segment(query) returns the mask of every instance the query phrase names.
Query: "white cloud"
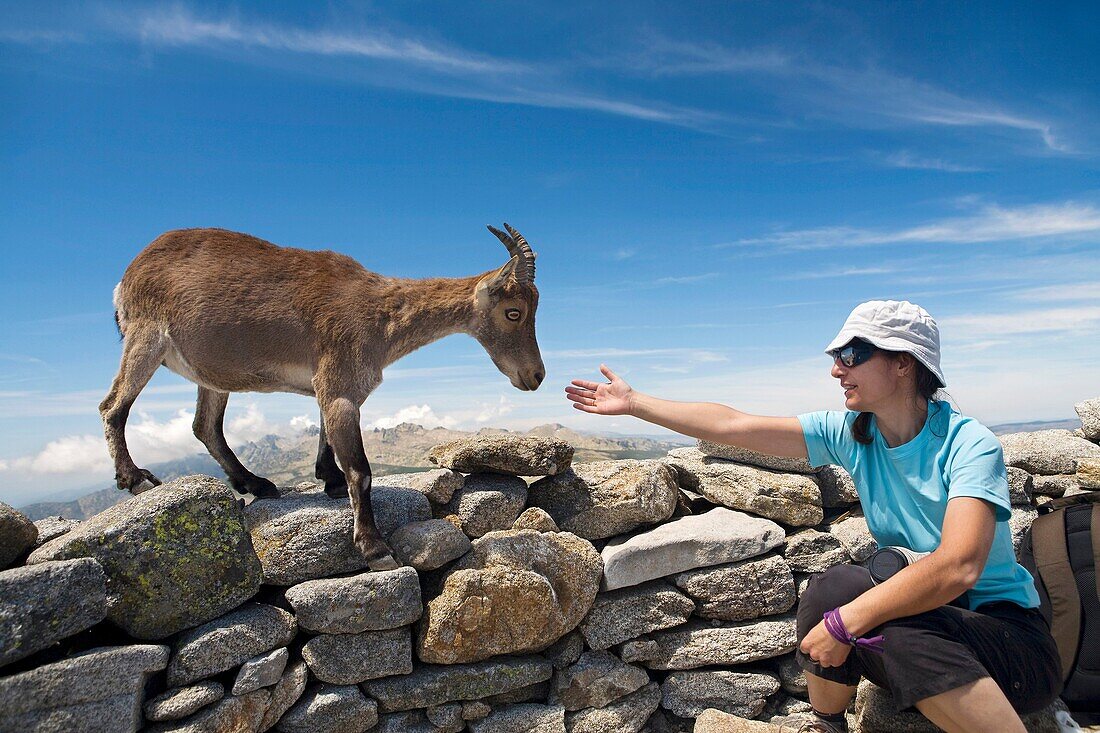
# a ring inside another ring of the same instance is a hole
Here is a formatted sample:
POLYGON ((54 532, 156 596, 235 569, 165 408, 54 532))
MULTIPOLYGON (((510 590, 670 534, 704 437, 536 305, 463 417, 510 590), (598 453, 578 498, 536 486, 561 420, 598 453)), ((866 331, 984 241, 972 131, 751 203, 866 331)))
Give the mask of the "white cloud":
POLYGON ((390 416, 379 418, 369 423, 366 427, 373 428, 392 428, 406 422, 418 424, 426 428, 442 427, 455 428, 459 422, 450 416, 438 417, 428 403, 420 405, 410 405, 402 408, 390 416))
POLYGON ((293 417, 290 421, 290 425, 293 430, 302 431, 312 428, 319 427, 319 423, 315 422, 312 418, 306 415, 293 417))
POLYGON ((482 424, 506 415, 514 411, 515 405, 505 395, 501 395, 497 404, 482 403, 481 408, 474 418, 474 422, 482 424))
POLYGON ((1043 309, 1022 311, 959 315, 939 319, 941 332, 953 339, 965 339, 988 340, 991 336, 1026 335, 1049 333, 1064 333, 1081 336, 1095 332, 1100 328, 1100 306, 1043 309))
POLYGON ((909 243, 947 243, 970 244, 1056 237, 1076 237, 1100 234, 1100 210, 1092 205, 1070 201, 1059 204, 1036 204, 1010 208, 993 205, 983 207, 973 215, 947 218, 913 227, 893 230, 879 230, 842 226, 784 231, 765 236, 716 245, 720 248, 739 246, 762 246, 772 251, 791 251, 909 243))
POLYGON ((1032 288, 1020 291, 1015 294, 1016 298, 1027 301, 1061 301, 1086 300, 1100 302, 1100 282, 1078 282, 1032 288))
POLYGON ((980 172, 981 168, 957 164, 937 158, 923 158, 903 149, 882 158, 886 164, 893 167, 905 169, 930 170, 937 170, 947 172, 957 172, 961 173, 980 172))
POLYGON ((658 285, 675 284, 684 284, 713 279, 719 277, 722 273, 714 272, 704 273, 704 274, 685 276, 672 276, 662 277, 655 280, 654 284, 658 285))

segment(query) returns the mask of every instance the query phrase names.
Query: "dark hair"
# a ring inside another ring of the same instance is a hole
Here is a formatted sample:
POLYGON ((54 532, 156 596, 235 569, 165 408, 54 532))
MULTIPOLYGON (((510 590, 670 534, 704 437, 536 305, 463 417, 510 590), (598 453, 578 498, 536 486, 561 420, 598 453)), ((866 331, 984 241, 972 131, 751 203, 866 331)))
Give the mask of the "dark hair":
MULTIPOLYGON (((932 398, 941 388, 938 378, 920 361, 910 355, 913 359, 916 370, 915 377, 915 385, 918 396, 926 401, 932 398)), ((873 413, 861 412, 850 427, 854 439, 861 444, 870 444, 873 440, 870 430, 870 423, 873 413)), ((903 352, 895 352, 880 350, 883 354, 889 358, 897 359, 903 352)))

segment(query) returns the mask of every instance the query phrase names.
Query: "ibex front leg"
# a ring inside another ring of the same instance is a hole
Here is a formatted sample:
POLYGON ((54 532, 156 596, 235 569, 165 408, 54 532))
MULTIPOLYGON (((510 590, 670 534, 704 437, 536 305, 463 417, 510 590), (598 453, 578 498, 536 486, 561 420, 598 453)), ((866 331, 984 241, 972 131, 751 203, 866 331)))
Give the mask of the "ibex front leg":
POLYGON ((371 502, 371 471, 364 449, 360 429, 358 404, 347 397, 324 397, 318 393, 318 398, 329 442, 346 477, 350 502, 354 518, 354 542, 363 554, 372 570, 383 570, 396 569, 398 565, 379 533, 374 520, 371 502))

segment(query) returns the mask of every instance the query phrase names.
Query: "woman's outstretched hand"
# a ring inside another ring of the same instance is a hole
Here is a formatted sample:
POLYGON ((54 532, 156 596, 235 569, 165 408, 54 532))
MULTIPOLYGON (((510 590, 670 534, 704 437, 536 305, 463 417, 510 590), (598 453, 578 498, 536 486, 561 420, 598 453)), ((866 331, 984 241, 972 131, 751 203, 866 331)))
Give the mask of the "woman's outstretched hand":
POLYGON ((574 403, 573 407, 592 414, 609 415, 629 414, 634 393, 631 387, 622 379, 616 375, 605 365, 601 363, 600 371, 611 382, 607 383, 599 383, 583 380, 572 380, 571 385, 566 387, 567 398, 574 403))

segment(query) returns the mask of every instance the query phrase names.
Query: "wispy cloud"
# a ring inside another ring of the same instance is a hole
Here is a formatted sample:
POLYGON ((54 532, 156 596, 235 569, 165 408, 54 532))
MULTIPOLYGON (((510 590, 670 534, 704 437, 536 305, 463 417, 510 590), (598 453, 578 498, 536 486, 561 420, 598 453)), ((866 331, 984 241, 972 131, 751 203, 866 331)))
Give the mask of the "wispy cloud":
POLYGON ((1100 331, 1100 305, 1095 306, 1055 308, 948 316, 939 320, 941 333, 948 334, 954 339, 977 340, 988 340, 991 336, 1002 337, 1013 335, 1034 335, 1048 333, 1061 333, 1082 336, 1100 331))
POLYGON ((1034 239, 1059 236, 1070 237, 1100 234, 1100 210, 1093 205, 1071 201, 1059 204, 1036 204, 1010 208, 994 205, 983 206, 977 213, 967 216, 951 217, 903 229, 871 229, 848 226, 839 226, 783 231, 761 237, 747 238, 714 246, 720 248, 742 246, 762 246, 771 250, 787 251, 911 243, 948 243, 967 244, 1034 239))
POLYGON ((905 149, 885 156, 882 159, 885 164, 894 168, 925 170, 935 170, 947 172, 966 173, 979 172, 984 169, 954 163, 937 158, 927 158, 916 155, 905 149))
POLYGON ((775 278, 779 280, 802 280, 870 276, 892 274, 898 272, 898 268, 890 267, 876 266, 872 267, 853 267, 831 268, 815 271, 800 272, 782 276, 775 278))
POLYGON ((721 273, 715 272, 711 272, 702 274, 686 276, 670 276, 658 278, 653 283, 658 286, 672 284, 684 284, 714 279, 721 276, 721 273))
POLYGON ((1093 281, 1091 282, 1078 282, 1031 288, 1016 293, 1015 297, 1021 300, 1046 302, 1053 301, 1085 301, 1100 302, 1100 282, 1093 281))

